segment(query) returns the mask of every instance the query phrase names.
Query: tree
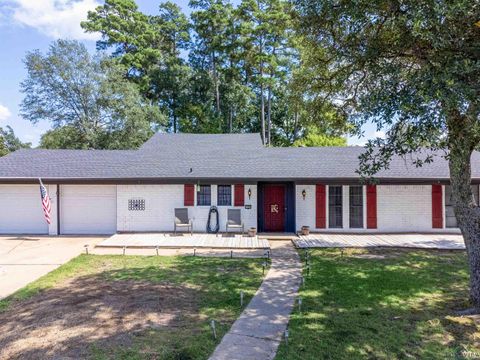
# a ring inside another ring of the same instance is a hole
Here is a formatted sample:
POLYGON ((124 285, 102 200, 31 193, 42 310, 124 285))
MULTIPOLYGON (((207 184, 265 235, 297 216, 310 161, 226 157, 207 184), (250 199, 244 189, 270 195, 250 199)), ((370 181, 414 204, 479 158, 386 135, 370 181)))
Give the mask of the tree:
POLYGON ((393 155, 413 154, 415 165, 421 166, 442 156, 448 159, 455 214, 465 241, 470 267, 470 296, 473 307, 478 311, 480 307, 480 209, 473 198, 471 190, 471 155, 480 143, 480 49, 479 4, 468 0, 445 1, 415 0, 400 1, 386 0, 339 2, 335 0, 296 0, 302 19, 302 29, 316 50, 325 56, 315 65, 321 75, 312 79, 319 89, 333 97, 344 107, 358 131, 365 122, 373 121, 379 129, 388 128, 386 139, 378 139, 370 141, 360 163, 359 171, 366 177, 373 176, 379 169, 387 167, 393 155))
POLYGON ((74 41, 58 40, 51 45, 48 53, 44 55, 37 50, 27 54, 25 60, 28 76, 21 84, 21 90, 25 95, 21 105, 21 115, 33 123, 43 120, 49 120, 56 131, 48 133, 44 140, 50 146, 58 141, 59 136, 66 135, 68 139, 60 140, 71 148, 133 148, 142 144, 156 129, 164 124, 164 117, 157 108, 144 101, 135 85, 124 78, 124 69, 99 55, 92 57, 81 43, 74 41), (65 126, 69 127, 63 130, 57 130, 65 126))
POLYGON ((112 57, 118 59, 120 63, 126 67, 126 73, 129 78, 134 80, 138 83, 143 94, 148 97, 150 89, 150 81, 149 77, 152 70, 155 66, 162 55, 158 45, 162 41, 160 32, 157 31, 152 23, 152 18, 138 11, 138 7, 134 0, 106 0, 104 5, 98 7, 93 11, 88 11, 87 21, 81 22, 81 26, 85 31, 90 33, 99 32, 103 38, 97 42, 97 50, 104 50, 114 47, 112 57))
POLYGON ((23 143, 15 134, 12 128, 7 125, 5 129, 0 127, 0 156, 3 156, 11 152, 24 148, 30 148, 32 143, 23 143))
POLYGON ((299 147, 325 147, 329 146, 332 147, 343 146, 347 146, 347 141, 345 137, 334 137, 328 136, 324 134, 310 133, 303 138, 295 141, 292 146, 299 147))
POLYGON ((81 132, 75 127, 70 125, 66 125, 57 128, 48 130, 43 134, 41 136, 39 147, 46 149, 84 149, 88 148, 88 144, 83 141, 77 141, 82 138, 81 132))
POLYGON ((187 50, 190 45, 190 24, 188 18, 182 13, 180 8, 176 4, 169 2, 161 4, 159 8, 160 14, 154 17, 152 21, 157 31, 162 34, 162 42, 160 45, 160 49, 163 56, 159 60, 158 65, 152 76, 152 91, 156 100, 159 101, 161 108, 166 110, 170 119, 170 130, 174 132, 178 132, 178 120, 184 103, 188 101, 187 94, 191 73, 191 69, 186 62, 181 56, 181 52, 187 50))
POLYGON ((190 0, 189 6, 194 10, 191 15, 192 21, 192 26, 195 32, 195 47, 192 56, 196 65, 202 69, 209 72, 213 85, 216 115, 220 117, 221 107, 221 96, 220 92, 221 76, 221 69, 226 61, 225 52, 227 35, 227 28, 232 15, 232 5, 224 0, 190 0))

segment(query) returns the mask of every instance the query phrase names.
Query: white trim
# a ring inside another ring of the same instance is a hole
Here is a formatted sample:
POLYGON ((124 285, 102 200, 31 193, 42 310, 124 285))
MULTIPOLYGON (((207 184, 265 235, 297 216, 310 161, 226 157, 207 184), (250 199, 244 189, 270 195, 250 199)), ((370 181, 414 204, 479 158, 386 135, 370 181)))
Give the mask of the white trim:
MULTIPOLYGON (((442 228, 445 229, 446 229, 446 215, 445 198, 445 185, 442 185, 442 228)), ((432 223, 432 227, 433 229, 433 225, 432 223)))
POLYGON ((325 222, 326 226, 325 229, 330 229, 329 216, 329 185, 325 185, 325 214, 326 218, 325 222))
POLYGON ((350 220, 349 216, 350 212, 349 201, 349 192, 350 186, 348 185, 343 185, 342 188, 342 229, 350 229, 350 220))
POLYGON ((366 186, 364 185, 362 186, 363 200, 363 229, 367 229, 367 195, 366 186))

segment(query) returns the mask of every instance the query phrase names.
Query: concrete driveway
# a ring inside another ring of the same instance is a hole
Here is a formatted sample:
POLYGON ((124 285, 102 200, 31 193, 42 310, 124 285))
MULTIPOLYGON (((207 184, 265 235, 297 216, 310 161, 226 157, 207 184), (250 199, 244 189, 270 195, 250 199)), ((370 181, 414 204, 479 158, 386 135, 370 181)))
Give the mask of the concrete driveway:
POLYGON ((105 237, 67 237, 27 236, 14 235, 10 236, 0 236, 0 299, 5 297, 63 264, 84 251, 84 245, 89 244, 91 248, 95 244, 105 239, 105 237))

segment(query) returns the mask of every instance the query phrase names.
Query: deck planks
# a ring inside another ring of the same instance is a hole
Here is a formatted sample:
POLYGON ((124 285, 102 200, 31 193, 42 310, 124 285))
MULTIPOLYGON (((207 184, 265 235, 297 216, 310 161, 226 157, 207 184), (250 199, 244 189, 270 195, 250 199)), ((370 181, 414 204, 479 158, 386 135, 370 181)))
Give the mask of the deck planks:
POLYGON ((458 234, 334 234, 318 233, 320 234, 301 235, 293 241, 296 247, 301 249, 312 248, 323 248, 372 247, 394 247, 444 249, 465 249, 465 246, 462 235, 458 234))
POLYGON ((135 233, 131 234, 116 234, 98 244, 97 247, 124 247, 153 248, 158 246, 160 248, 201 248, 224 249, 270 249, 270 244, 268 240, 258 238, 258 236, 253 237, 249 237, 238 234, 229 234, 227 237, 222 234, 182 234, 176 235, 168 233, 135 233))

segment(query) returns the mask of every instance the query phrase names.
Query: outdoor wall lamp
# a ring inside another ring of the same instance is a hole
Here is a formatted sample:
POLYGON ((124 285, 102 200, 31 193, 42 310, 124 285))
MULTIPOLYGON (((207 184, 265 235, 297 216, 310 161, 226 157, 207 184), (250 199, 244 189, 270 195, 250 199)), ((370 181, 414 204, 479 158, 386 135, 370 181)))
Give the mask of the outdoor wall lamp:
POLYGON ((248 190, 248 196, 250 200, 252 193, 251 188, 250 187, 248 190))
POLYGON ((303 188, 302 193, 303 200, 305 200, 306 196, 306 190, 304 189, 303 188))

